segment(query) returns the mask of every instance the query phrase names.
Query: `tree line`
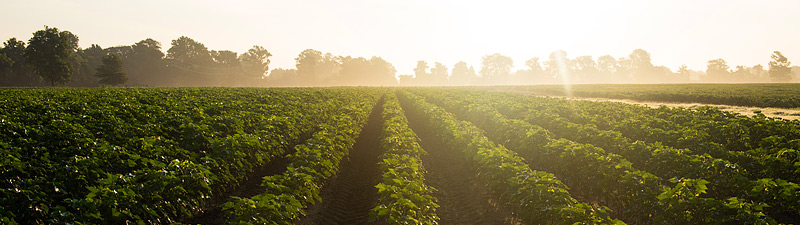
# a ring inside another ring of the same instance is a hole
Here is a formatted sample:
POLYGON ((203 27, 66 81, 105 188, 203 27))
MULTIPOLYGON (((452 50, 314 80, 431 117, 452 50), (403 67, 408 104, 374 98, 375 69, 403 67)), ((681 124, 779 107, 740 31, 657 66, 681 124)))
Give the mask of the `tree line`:
POLYGON ((418 61, 412 74, 396 76, 396 69, 392 64, 379 57, 368 58, 335 55, 311 49, 304 50, 295 59, 295 68, 288 69, 280 68, 269 70, 271 53, 263 47, 256 45, 242 54, 227 50, 210 50, 201 43, 190 38, 183 36, 171 41, 171 47, 164 53, 160 42, 150 39, 145 39, 132 45, 103 48, 95 44, 82 50, 78 45, 79 37, 71 32, 45 26, 43 30, 36 31, 27 43, 15 38, 8 39, 0 49, 0 86, 90 86, 112 85, 141 86, 318 86, 397 85, 420 86, 544 84, 577 83, 674 83, 707 82, 722 83, 791 82, 797 69, 780 51, 773 52, 767 70, 761 64, 749 67, 740 65, 731 68, 724 59, 709 60, 705 71, 691 71, 684 65, 674 72, 664 66, 652 65, 650 53, 641 49, 636 49, 626 57, 601 56, 596 59, 592 56, 568 57, 566 52, 561 50, 552 52, 546 60, 534 57, 524 62, 525 68, 514 71, 514 63, 512 59, 499 53, 483 56, 478 70, 461 60, 450 68, 439 62, 418 61))

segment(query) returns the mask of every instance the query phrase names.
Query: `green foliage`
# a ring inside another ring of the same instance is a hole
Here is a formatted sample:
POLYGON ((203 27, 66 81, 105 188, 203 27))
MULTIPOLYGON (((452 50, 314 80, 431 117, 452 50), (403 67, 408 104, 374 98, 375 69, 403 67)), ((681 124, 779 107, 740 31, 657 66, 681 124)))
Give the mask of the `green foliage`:
MULTIPOLYGON (((359 110, 378 95, 367 89, 246 89, 242 88, 204 89, 187 88, 175 89, 134 89, 1 89, 1 100, 6 107, 0 107, 0 163, 0 201, 0 220, 15 221, 30 224, 59 224, 70 223, 93 224, 158 224, 175 222, 180 218, 191 216, 207 203, 210 198, 238 185, 239 181, 255 169, 284 154, 289 148, 303 142, 318 130, 331 128, 317 126, 330 120, 333 115, 359 110)), ((331 143, 342 143, 338 138, 331 143)))
POLYGON ((33 33, 33 37, 29 41, 25 53, 27 63, 31 65, 34 71, 38 74, 45 80, 50 82, 53 86, 56 84, 63 84, 70 80, 70 76, 73 69, 72 59, 76 49, 78 48, 77 43, 77 37, 66 31, 59 31, 58 28, 45 26, 45 30, 40 30, 33 33))
POLYGON ((468 122, 458 120, 451 114, 438 107, 426 102, 422 98, 407 92, 401 92, 400 100, 409 105, 410 113, 424 120, 433 131, 441 134, 443 139, 456 151, 461 150, 467 158, 471 159, 477 171, 481 171, 479 177, 497 194, 509 205, 520 208, 520 217, 527 223, 541 223, 564 224, 581 223, 585 224, 608 223, 623 223, 609 217, 607 208, 603 207, 597 208, 579 202, 570 196, 566 186, 551 174, 533 170, 515 153, 488 140, 481 130, 468 122))
MULTIPOLYGON (((504 145, 520 153, 530 164, 553 172, 584 196, 591 196, 595 201, 604 202, 617 212, 626 216, 622 220, 639 223, 659 221, 673 223, 693 221, 690 217, 656 216, 664 212, 680 213, 686 209, 672 207, 662 199, 656 197, 663 194, 662 178, 635 168, 625 158, 633 159, 641 168, 675 177, 703 177, 714 178, 715 192, 712 197, 742 196, 754 201, 749 192, 752 182, 740 174, 735 164, 705 156, 692 155, 690 151, 667 148, 657 143, 647 145, 640 142, 632 143, 618 133, 599 130, 595 127, 571 123, 555 114, 548 114, 526 109, 536 108, 537 98, 516 98, 511 94, 478 93, 466 91, 429 91, 422 89, 414 89, 432 101, 485 129, 490 139, 503 141, 504 145), (509 114, 525 117, 528 122, 545 125, 548 130, 522 121, 507 119, 489 105, 517 112, 509 114), (609 147, 615 153, 606 153, 604 149, 585 144, 578 144, 565 139, 555 139, 550 137, 564 137, 572 140, 609 147)), ((712 198, 701 198, 698 194, 706 192, 708 182, 703 180, 694 185, 701 189, 691 201, 687 200, 684 206, 699 211, 725 208, 723 202, 712 198)), ((754 217, 739 217, 740 221, 761 221, 763 212, 750 212, 754 217)), ((569 102, 559 101, 561 105, 549 104, 543 109, 570 107, 569 102)), ((793 204, 793 198, 779 198, 768 201, 793 204)), ((730 217, 742 212, 727 210, 728 214, 719 214, 730 217)), ((571 109, 565 113, 578 114, 582 112, 571 109)), ((716 221, 710 216, 706 221, 716 221)))
POLYGON ((266 189, 264 193, 248 198, 235 197, 223 205, 227 224, 291 224, 295 220, 305 215, 304 209, 309 205, 320 201, 319 193, 324 182, 338 172, 339 163, 348 153, 366 123, 369 112, 377 101, 377 91, 351 93, 347 96, 355 98, 345 98, 343 102, 336 103, 338 113, 331 116, 330 120, 318 125, 319 131, 304 143, 294 147, 295 153, 288 156, 291 163, 283 174, 264 177, 262 184, 266 189))
POLYGON ((772 80, 778 82, 787 82, 791 81, 792 77, 792 71, 791 64, 785 56, 779 51, 775 51, 771 56, 772 60, 769 63, 769 75, 772 80))
POLYGON ((377 205, 372 210, 370 214, 373 219, 381 218, 386 220, 388 224, 408 225, 413 224, 437 224, 438 218, 434 211, 439 207, 436 203, 436 199, 430 195, 436 190, 424 183, 424 177, 425 171, 420 160, 420 156, 427 153, 419 146, 417 136, 407 125, 407 120, 394 93, 385 97, 383 113, 384 124, 382 136, 382 147, 387 150, 381 157, 380 170, 383 172, 381 182, 375 186, 378 190, 379 199, 377 205))
POLYGON ((98 83, 103 84, 115 86, 117 85, 124 84, 128 79, 126 74, 123 70, 123 64, 120 58, 115 54, 108 54, 102 58, 102 63, 96 70, 95 76, 99 78, 98 83))

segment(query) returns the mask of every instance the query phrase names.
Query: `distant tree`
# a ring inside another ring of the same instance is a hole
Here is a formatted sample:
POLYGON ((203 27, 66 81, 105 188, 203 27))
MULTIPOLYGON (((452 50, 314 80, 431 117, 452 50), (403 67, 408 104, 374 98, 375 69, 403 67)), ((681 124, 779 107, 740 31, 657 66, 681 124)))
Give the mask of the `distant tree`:
POLYGON ((562 50, 558 50, 553 52, 549 55, 548 60, 545 64, 546 66, 546 72, 559 80, 570 82, 574 82, 574 75, 572 75, 573 68, 572 63, 567 57, 567 53, 562 50))
POLYGON ((547 75, 544 71, 544 69, 539 61, 540 60, 538 57, 534 57, 524 62, 527 68, 516 71, 512 77, 513 84, 533 84, 552 83, 554 82, 551 76, 547 75))
MULTIPOLYGON (((83 61, 81 64, 77 64, 81 66, 80 73, 80 77, 76 80, 80 82, 76 85, 85 86, 93 86, 99 84, 96 75, 96 70, 102 63, 102 59, 107 55, 107 51, 98 45, 97 44, 93 44, 88 48, 77 51, 83 61)), ((124 65, 124 58, 123 63, 124 65)))
POLYGON ((767 73, 764 69, 762 65, 758 64, 754 66, 750 68, 749 67, 750 72, 753 76, 756 81, 760 81, 765 80, 766 74, 767 73))
POLYGON ((507 82, 510 76, 511 70, 513 66, 513 60, 509 57, 496 53, 497 54, 482 56, 482 66, 480 72, 481 78, 487 82, 486 84, 503 84, 507 82))
POLYGON ((426 61, 421 60, 417 62, 417 66, 413 69, 415 78, 417 84, 422 85, 432 85, 431 80, 428 73, 429 67, 426 61))
POLYGON ((449 74, 448 73, 448 69, 445 65, 441 64, 443 63, 435 62, 434 66, 431 70, 430 74, 432 82, 433 83, 430 84, 439 86, 447 84, 449 74))
POLYGON ((398 81, 399 85, 404 86, 410 86, 415 85, 414 82, 413 75, 402 74, 404 75, 398 75, 398 81))
POLYGON ((628 57, 628 61, 630 68, 630 76, 634 81, 639 82, 645 82, 647 83, 660 81, 662 78, 658 76, 651 61, 651 55, 647 51, 640 49, 634 49, 628 57))
POLYGON ((467 67, 467 62, 460 61, 454 65, 451 74, 449 78, 449 83, 453 85, 462 86, 470 84, 470 81, 475 80, 476 76, 474 69, 470 67, 467 67))
POLYGON ((368 60, 361 57, 356 58, 348 56, 342 58, 342 68, 339 75, 336 79, 337 85, 360 86, 391 85, 396 85, 397 81, 395 77, 396 70, 391 64, 379 57, 373 57, 368 60))
POLYGON ((730 72, 729 71, 729 67, 726 61, 720 58, 721 59, 716 59, 708 61, 706 73, 708 80, 706 81, 715 82, 726 82, 726 79, 729 79, 730 72))
POLYGON ((165 60, 165 54, 161 49, 161 43, 149 38, 138 42, 131 46, 131 53, 129 56, 125 57, 120 56, 122 59, 131 84, 140 85, 166 86, 173 85, 173 74, 168 73, 167 68, 167 63, 165 60))
POLYGON ((169 63, 169 68, 174 75, 177 82, 181 85, 189 85, 193 86, 208 85, 217 77, 223 75, 216 73, 213 59, 209 50, 203 44, 185 36, 181 36, 171 42, 172 46, 167 52, 166 58, 169 63))
POLYGON ((322 52, 311 49, 306 49, 295 58, 298 77, 303 80, 304 85, 330 85, 335 83, 334 79, 339 75, 342 68, 342 57, 338 57, 328 53, 323 54, 322 52))
POLYGON ((69 81, 73 70, 73 66, 72 62, 75 52, 77 41, 76 36, 66 31, 59 31, 56 27, 51 28, 46 26, 44 30, 40 30, 33 33, 33 37, 29 40, 28 45, 25 51, 26 60, 32 67, 34 71, 53 86, 57 84, 63 84, 69 81))
POLYGON ((769 76, 773 82, 787 82, 791 81, 792 77, 792 73, 791 62, 779 51, 773 51, 775 52, 771 55, 772 61, 769 62, 769 76))
POLYGON ((6 72, 4 80, 6 80, 5 84, 12 86, 27 86, 38 85, 42 79, 35 74, 34 74, 26 60, 25 51, 25 42, 15 38, 11 38, 4 42, 4 47, 0 49, 0 53, 4 54, 11 62, 10 67, 6 72))
POLYGON ((293 69, 287 69, 277 68, 270 71, 269 75, 265 78, 266 82, 265 82, 267 86, 298 86, 299 84, 297 83, 298 79, 296 79, 297 75, 297 70, 293 69))
POLYGON ((243 78, 242 71, 242 67, 236 52, 226 50, 216 51, 212 50, 210 53, 214 62, 213 66, 209 70, 214 74, 219 74, 218 76, 214 76, 210 81, 212 86, 234 86, 238 83, 241 83, 243 78))
POLYGON ((677 74, 681 80, 686 80, 687 82, 690 80, 691 72, 685 64, 684 64, 680 66, 677 72, 677 74))
POLYGON ((599 71, 597 65, 592 56, 579 56, 574 59, 573 62, 575 66, 575 71, 574 71, 576 79, 575 82, 586 83, 595 83, 601 81, 600 77, 598 77, 599 71))
POLYGON ((240 55, 239 57, 245 77, 249 79, 263 79, 269 70, 269 65, 270 61, 269 57, 273 55, 264 48, 265 47, 255 45, 250 49, 246 52, 240 55))
POLYGON ((13 60, 12 60, 8 57, 2 51, 2 49, 0 49, 0 86, 7 86, 11 85, 11 81, 10 79, 14 62, 13 60))
POLYGON ((96 70, 95 76, 99 78, 98 83, 103 84, 115 86, 117 85, 124 84, 128 79, 126 74, 123 70, 123 62, 117 55, 113 54, 109 54, 102 58, 102 63, 96 70))
POLYGON ((397 85, 396 70, 394 66, 380 57, 374 57, 369 60, 370 66, 369 74, 366 77, 370 77, 369 82, 365 85, 397 85))
POLYGON ((605 55, 597 58, 597 67, 601 77, 602 82, 615 83, 619 83, 622 81, 623 77, 617 75, 616 73, 619 66, 616 58, 609 55, 605 55))

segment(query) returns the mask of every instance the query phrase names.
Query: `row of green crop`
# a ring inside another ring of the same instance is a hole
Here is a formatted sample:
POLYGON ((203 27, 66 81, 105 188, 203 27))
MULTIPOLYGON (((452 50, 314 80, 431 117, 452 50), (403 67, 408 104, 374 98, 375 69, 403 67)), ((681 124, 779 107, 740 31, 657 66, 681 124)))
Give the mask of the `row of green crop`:
MULTIPOLYGON (((757 180, 750 180, 745 177, 742 170, 734 163, 704 155, 695 155, 685 149, 676 149, 660 145, 660 143, 632 142, 615 131, 602 131, 591 125, 571 123, 557 116, 535 110, 530 110, 525 113, 525 121, 535 125, 539 125, 551 132, 556 136, 583 143, 592 144, 612 153, 618 154, 633 162, 635 167, 665 178, 696 179, 704 179, 708 181, 708 196, 719 199, 735 197, 752 202, 765 203, 771 206, 764 210, 769 215, 779 220, 797 220, 800 201, 799 196, 795 194, 800 187, 796 184, 779 179, 764 178, 757 180)), ((526 108, 526 106, 497 94, 489 93, 463 92, 443 92, 450 99, 457 99, 452 104, 464 104, 457 101, 470 101, 474 103, 490 105, 500 108, 526 108)))
POLYGON ((204 89, 195 88, 173 89, 132 88, 128 89, 4 89, 0 92, 0 149, 2 156, 0 167, 0 215, 6 223, 46 224, 57 223, 92 224, 169 223, 191 215, 202 207, 211 197, 236 186, 239 180, 259 166, 263 165, 303 140, 316 130, 316 125, 341 112, 337 105, 359 98, 367 92, 344 89, 237 89, 232 88, 204 89))
POLYGON ((479 177, 484 182, 509 205, 519 209, 519 216, 527 223, 569 224, 574 223, 623 223, 610 218, 605 207, 597 208, 579 202, 570 196, 566 186, 551 174, 533 170, 518 156, 513 152, 488 140, 478 128, 468 122, 458 120, 451 114, 413 94, 406 92, 400 92, 400 100, 413 118, 422 120, 432 132, 440 134, 444 141, 452 147, 451 151, 462 151, 480 172, 479 177))
POLYGON ((376 187, 380 196, 377 205, 372 210, 372 217, 387 221, 388 224, 426 224, 430 225, 437 224, 438 218, 435 212, 438 207, 436 203, 437 199, 430 195, 436 190, 424 183, 424 176, 425 172, 420 157, 426 153, 418 143, 418 137, 408 126, 408 122, 396 96, 388 93, 383 108, 383 115, 384 125, 382 133, 382 147, 387 151, 381 156, 380 171, 382 172, 381 181, 376 187))
MULTIPOLYGON (((750 222, 757 223, 774 221, 760 213, 761 205, 743 204, 736 197, 723 201, 710 198, 701 198, 697 196, 705 192, 707 181, 690 179, 672 180, 677 183, 673 189, 662 186, 663 179, 649 173, 632 168, 630 163, 619 155, 607 153, 602 149, 589 145, 573 143, 564 139, 554 139, 552 134, 546 130, 523 121, 507 119, 494 109, 485 105, 472 104, 473 100, 459 104, 455 102, 445 105, 465 119, 473 122, 479 127, 483 128, 493 140, 502 140, 506 146, 520 153, 533 165, 539 165, 544 169, 554 172, 571 187, 576 188, 582 195, 600 202, 605 202, 627 221, 637 223, 711 223, 750 222)), ((416 90, 431 98, 448 101, 439 93, 416 90)))
MULTIPOLYGON (((663 107, 655 109, 621 103, 577 101, 549 98, 535 98, 505 93, 504 97, 515 99, 530 108, 564 118, 573 123, 594 125, 601 130, 617 131, 627 138, 649 142, 660 142, 665 145, 681 149, 691 149, 693 154, 701 155, 706 154, 735 163, 744 168, 749 179, 778 178, 794 182, 800 181, 800 154, 795 150, 800 142, 794 139, 800 128, 792 122, 781 121, 758 116, 751 118, 736 115, 734 119, 719 119, 728 114, 713 108, 704 108, 689 110, 663 107), (721 117, 717 119, 709 119, 709 117, 721 117), (749 144, 756 141, 757 145, 749 144)), ((520 108, 510 108, 511 115, 524 115, 524 110, 520 108)))
POLYGON ((338 172, 339 164, 343 157, 347 155, 367 121, 370 111, 375 105, 377 100, 375 95, 363 94, 349 102, 339 105, 344 113, 334 116, 334 120, 326 124, 321 124, 321 129, 310 139, 303 144, 295 146, 295 153, 288 156, 290 163, 285 173, 264 177, 262 185, 267 189, 263 193, 250 198, 234 197, 222 206, 226 216, 226 223, 233 224, 290 224, 305 214, 304 208, 315 202, 320 201, 319 192, 326 180, 338 172))

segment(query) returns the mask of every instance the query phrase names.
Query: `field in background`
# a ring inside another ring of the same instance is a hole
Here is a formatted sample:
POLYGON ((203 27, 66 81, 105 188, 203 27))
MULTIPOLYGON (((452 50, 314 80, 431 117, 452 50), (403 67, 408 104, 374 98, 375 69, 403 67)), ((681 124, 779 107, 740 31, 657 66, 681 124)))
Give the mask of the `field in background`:
POLYGON ((783 84, 773 83, 759 83, 757 84, 592 84, 572 85, 568 88, 572 92, 567 92, 565 86, 561 85, 508 86, 496 87, 484 87, 488 89, 530 93, 538 95, 551 96, 565 96, 591 98, 624 99, 642 101, 680 103, 699 103, 725 105, 757 107, 792 108, 800 108, 800 84, 792 83, 783 84))
MULTIPOLYGON (((234 223, 321 224, 570 224, 574 223, 685 224, 771 224, 800 222, 800 120, 783 120, 760 115, 746 116, 709 107, 683 108, 655 108, 617 102, 580 101, 530 96, 563 94, 562 86, 513 86, 469 88, 381 88, 363 87, 341 88, 99 88, 95 89, 47 88, 0 89, 0 181, 0 221, 5 224, 43 224, 76 222, 86 224, 162 223, 213 224, 234 223)), ((737 105, 760 99, 773 99, 761 105, 796 107, 798 94, 793 84, 697 85, 671 84, 665 85, 573 85, 574 96, 633 99, 638 98, 692 96, 685 102, 726 101, 718 104, 737 105)))

